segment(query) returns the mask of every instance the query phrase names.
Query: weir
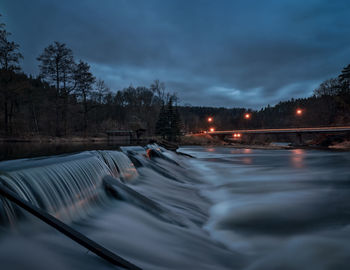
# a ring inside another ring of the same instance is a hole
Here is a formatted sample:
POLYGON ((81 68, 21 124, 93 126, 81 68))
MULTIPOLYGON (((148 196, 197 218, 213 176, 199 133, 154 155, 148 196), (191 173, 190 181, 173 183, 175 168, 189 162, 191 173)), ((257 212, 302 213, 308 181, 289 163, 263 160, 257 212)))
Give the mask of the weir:
MULTIPOLYGON (((136 170, 132 163, 124 153, 113 151, 90 151, 77 154, 50 157, 43 159, 42 158, 7 161, 0 163, 0 171, 1 183, 20 197, 37 207, 47 212, 63 221, 68 222, 82 218, 88 214, 91 208, 103 204, 108 198, 103 187, 103 177, 109 175, 118 178, 129 179, 137 176, 136 170)), ((12 205, 1 199, 0 208, 0 223, 5 224, 14 224, 22 214, 12 205)))
POLYGON ((40 209, 20 198, 13 192, 6 187, 0 183, 0 194, 26 211, 37 217, 44 222, 62 233, 89 250, 104 259, 115 265, 123 267, 127 269, 134 270, 140 270, 142 269, 124 259, 107 249, 93 241, 77 231, 50 215, 46 213, 40 209))
POLYGON ((129 269, 141 269, 83 235, 61 221, 71 221, 85 215, 93 205, 100 205, 108 199, 102 179, 106 176, 127 180, 137 177, 137 172, 131 161, 124 153, 115 151, 91 151, 77 154, 34 159, 7 161, 0 163, 0 223, 3 225, 16 223, 22 214, 22 209, 40 219, 97 255, 113 264, 129 269))
MULTIPOLYGON (((0 175, 6 175, 6 180, 0 181, 7 190, 1 191, 4 196, 13 193, 9 186, 22 173, 23 182, 34 199, 41 203, 39 189, 32 182, 36 180, 30 173, 31 169, 49 171, 53 174, 64 165, 72 172, 65 176, 78 185, 80 181, 98 190, 96 198, 87 199, 87 204, 74 203, 80 199, 74 195, 70 201, 79 213, 81 208, 93 209, 92 214, 74 223, 63 222, 56 213, 50 214, 15 194, 13 202, 0 195, 5 210, 10 205, 16 209, 13 219, 21 224, 15 234, 1 226, 0 259, 2 269, 32 269, 45 270, 51 267, 57 269, 92 269, 109 270, 113 266, 100 260, 93 254, 85 254, 86 248, 107 260, 120 266, 124 261, 119 259, 114 252, 141 268, 165 270, 189 269, 218 270, 239 269, 309 269, 311 264, 314 268, 347 269, 349 254, 349 185, 349 153, 300 149, 284 150, 240 149, 225 147, 184 147, 181 151, 197 158, 187 158, 150 145, 145 151, 141 148, 125 148, 123 153, 108 151, 95 151, 78 154, 0 163, 0 175), (38 224, 26 213, 24 223, 16 214, 25 213, 20 206, 61 232, 56 233, 38 224), (128 182, 127 172, 135 170, 129 158, 136 162, 139 176, 135 182, 128 182), (92 186, 89 176, 95 169, 98 178, 92 186), (304 260, 296 260, 289 254, 295 254, 304 260), (83 248, 72 243, 71 239, 79 243, 83 248), (70 238, 61 237, 63 233, 70 238), (25 175, 33 178, 24 179, 25 175)), ((39 181, 43 190, 50 190, 53 180, 39 181)), ((56 189, 64 189, 62 182, 56 189)))

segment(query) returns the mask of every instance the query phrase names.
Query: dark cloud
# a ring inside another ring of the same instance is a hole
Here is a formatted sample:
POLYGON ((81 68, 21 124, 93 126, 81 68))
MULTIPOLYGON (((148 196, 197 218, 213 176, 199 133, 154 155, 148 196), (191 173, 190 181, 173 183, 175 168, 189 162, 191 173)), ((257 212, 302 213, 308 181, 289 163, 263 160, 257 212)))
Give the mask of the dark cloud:
POLYGON ((166 82, 168 88, 178 93, 182 102, 197 105, 239 107, 246 106, 256 108, 293 97, 304 97, 310 95, 315 87, 323 80, 337 75, 350 59, 350 37, 348 33, 350 26, 350 6, 347 0, 341 1, 313 0, 265 1, 197 0, 193 1, 177 0, 164 1, 160 0, 105 0, 63 1, 45 0, 3 0, 0 4, 0 12, 15 40, 20 43, 25 59, 22 66, 26 72, 34 74, 38 72, 35 59, 48 44, 55 40, 64 42, 73 49, 75 56, 89 62, 95 74, 109 83, 112 89, 120 89, 131 85, 148 85, 156 78, 166 82))

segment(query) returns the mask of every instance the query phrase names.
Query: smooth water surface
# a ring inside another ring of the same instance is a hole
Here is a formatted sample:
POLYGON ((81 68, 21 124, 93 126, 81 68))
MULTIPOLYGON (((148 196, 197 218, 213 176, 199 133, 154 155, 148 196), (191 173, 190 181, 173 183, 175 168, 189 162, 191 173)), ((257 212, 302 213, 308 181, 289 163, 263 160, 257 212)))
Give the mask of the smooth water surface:
MULTIPOLYGON (((85 152, 79 155, 7 162, 0 163, 0 171, 9 183, 22 183, 22 178, 28 177, 32 180, 25 182, 36 202, 42 197, 47 198, 47 210, 90 238, 144 269, 267 269, 349 269, 350 245, 348 240, 350 235, 350 154, 346 152, 332 152, 297 149, 291 150, 262 150, 223 148, 185 147, 178 150, 196 157, 190 158, 161 149, 159 157, 150 159, 142 147, 124 147, 124 154, 115 155, 113 151, 85 152), (50 195, 35 192, 38 187, 31 183, 39 181, 42 192, 64 188, 53 184, 57 182, 73 181, 74 185, 85 185, 87 190, 83 195, 84 201, 93 199, 94 203, 84 204, 84 211, 78 211, 81 200, 75 199, 78 195, 63 197, 57 196, 50 201, 50 195), (115 178, 123 188, 118 191, 118 198, 111 197, 102 189, 105 175, 115 178), (44 182, 39 179, 45 172, 55 180, 44 182), (135 168, 130 166, 129 161, 136 165, 137 177, 127 177, 135 168), (77 211, 61 210, 74 207, 77 211), (91 192, 95 187, 99 192, 91 192), (50 203, 57 207, 49 207, 50 203), (62 212, 70 215, 62 216, 62 212)), ((24 213, 24 218, 13 221, 14 225, 0 227, 0 251, 1 269, 117 269, 51 228, 24 213)), ((149 147, 158 151, 157 145, 149 147)))

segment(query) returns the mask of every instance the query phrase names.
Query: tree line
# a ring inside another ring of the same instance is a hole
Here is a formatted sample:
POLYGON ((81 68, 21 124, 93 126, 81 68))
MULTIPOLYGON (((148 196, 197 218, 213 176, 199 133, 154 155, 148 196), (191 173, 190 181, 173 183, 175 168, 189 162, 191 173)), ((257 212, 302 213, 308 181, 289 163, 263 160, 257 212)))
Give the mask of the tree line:
POLYGON ((184 132, 198 132, 207 130, 211 127, 207 121, 207 117, 214 116, 214 122, 210 124, 217 129, 272 128, 307 126, 346 125, 350 123, 350 65, 343 69, 339 76, 325 81, 316 89, 311 97, 290 100, 281 102, 274 106, 268 106, 259 110, 252 110, 244 108, 227 108, 179 106, 176 94, 171 94, 162 82, 156 80, 149 86, 131 86, 118 91, 111 91, 104 81, 95 77, 92 73, 90 65, 82 60, 76 60, 72 50, 62 43, 56 41, 47 46, 37 58, 40 74, 35 78, 21 71, 20 62, 23 57, 18 44, 11 40, 11 35, 6 29, 5 24, 0 24, 0 136, 40 135, 49 136, 98 135, 112 129, 125 130, 144 130, 147 135, 158 135, 169 140, 177 140, 184 132), (296 108, 301 108, 304 113, 300 116, 295 114, 296 108), (243 117, 245 113, 252 115, 248 120, 243 117))
POLYGON ((274 106, 269 105, 259 110, 254 110, 243 108, 224 108, 202 107, 185 106, 179 108, 180 114, 187 132, 199 132, 209 130, 210 127, 220 130, 260 128, 276 128, 301 127, 337 126, 350 124, 350 64, 343 69, 338 77, 329 79, 320 84, 311 97, 295 99, 293 98, 287 101, 283 101, 274 106), (208 123, 207 118, 213 116, 213 123, 208 123), (296 114, 296 109, 302 109, 302 115, 296 114), (250 114, 249 120, 244 117, 246 113, 250 114))
MULTIPOLYGON (((23 73, 19 64, 23 57, 20 52, 18 44, 10 40, 10 33, 5 29, 5 25, 1 23, 0 66, 0 110, 1 114, 0 135, 14 136, 23 135, 69 136, 74 135, 97 135, 111 129, 128 130, 143 130, 149 135, 156 133, 164 137, 169 135, 169 128, 164 134, 164 128, 156 127, 159 113, 177 103, 177 96, 166 90, 164 83, 156 80, 148 87, 143 86, 139 87, 130 86, 113 94, 103 80, 97 78, 93 75, 89 64, 82 60, 76 61, 72 50, 62 43, 56 41, 49 45, 44 50, 37 58, 39 65, 40 74, 34 78, 23 73)), ((175 110, 170 117, 168 109, 168 116, 162 115, 161 121, 172 122, 178 115, 175 110)), ((179 134, 180 120, 176 119, 178 126, 176 134, 179 134)))

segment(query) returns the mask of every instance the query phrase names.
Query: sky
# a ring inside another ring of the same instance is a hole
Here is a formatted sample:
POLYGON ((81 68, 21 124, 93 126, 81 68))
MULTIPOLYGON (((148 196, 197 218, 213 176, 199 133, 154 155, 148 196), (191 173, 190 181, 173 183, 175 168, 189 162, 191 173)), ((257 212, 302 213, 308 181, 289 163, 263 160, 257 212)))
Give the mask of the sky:
POLYGON ((194 106, 245 107, 256 109, 275 104, 283 100, 310 96, 315 88, 324 80, 338 76, 343 68, 350 63, 350 2, 346 0, 265 0, 107 0, 1 0, 0 5, 1 20, 12 34, 11 38, 19 44, 23 56, 22 67, 24 72, 34 75, 39 74, 37 58, 47 46, 55 41, 63 42, 72 49, 76 60, 82 60, 90 63, 94 76, 105 81, 113 92, 129 86, 149 86, 156 78, 165 83, 168 91, 177 93, 181 104, 190 104, 194 106))

